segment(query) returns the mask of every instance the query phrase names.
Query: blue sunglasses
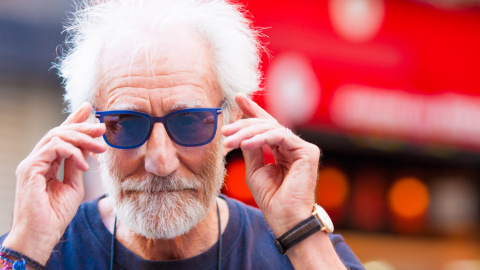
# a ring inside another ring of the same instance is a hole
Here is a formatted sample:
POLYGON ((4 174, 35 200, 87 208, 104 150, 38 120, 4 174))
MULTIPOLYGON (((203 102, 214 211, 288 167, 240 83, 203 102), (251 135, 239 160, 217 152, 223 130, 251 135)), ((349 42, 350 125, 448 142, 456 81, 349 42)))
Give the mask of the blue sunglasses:
POLYGON ((106 131, 103 136, 108 145, 114 148, 121 149, 133 149, 141 146, 149 139, 155 123, 160 122, 163 124, 170 139, 179 145, 189 147, 201 146, 210 143, 214 138, 216 133, 218 116, 227 107, 224 101, 221 108, 194 108, 178 110, 161 117, 154 117, 141 112, 126 110, 105 111, 95 112, 95 116, 99 119, 101 123, 105 123, 106 127, 106 131))

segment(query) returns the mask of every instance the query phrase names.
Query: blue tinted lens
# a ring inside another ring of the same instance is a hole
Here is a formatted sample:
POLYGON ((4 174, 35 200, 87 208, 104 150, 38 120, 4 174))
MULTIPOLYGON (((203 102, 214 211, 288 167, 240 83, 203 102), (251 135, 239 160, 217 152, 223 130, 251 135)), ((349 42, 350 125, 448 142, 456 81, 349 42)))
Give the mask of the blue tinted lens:
POLYGON ((215 137, 217 116, 221 112, 221 108, 193 108, 176 111, 161 117, 153 117, 144 113, 132 111, 115 111, 97 112, 97 116, 106 126, 106 130, 104 137, 108 144, 113 147, 123 149, 131 149, 141 146, 149 137, 154 124, 159 122, 163 124, 170 138, 179 145, 191 147, 203 145, 208 143, 215 137))
POLYGON ((106 126, 105 138, 111 145, 123 147, 129 147, 137 145, 141 143, 148 136, 150 125, 149 119, 145 117, 140 115, 128 114, 112 114, 104 116, 103 121, 106 126))
POLYGON ((168 131, 175 141, 180 144, 189 146, 200 145, 207 143, 214 137, 216 126, 215 116, 213 112, 209 111, 180 111, 169 115, 165 123, 168 131))

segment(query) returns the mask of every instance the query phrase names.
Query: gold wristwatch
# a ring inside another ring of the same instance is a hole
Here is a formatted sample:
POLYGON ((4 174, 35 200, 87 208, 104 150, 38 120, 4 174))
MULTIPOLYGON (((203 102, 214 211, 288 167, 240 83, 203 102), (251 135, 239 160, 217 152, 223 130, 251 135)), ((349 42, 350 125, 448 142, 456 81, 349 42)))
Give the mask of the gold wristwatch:
POLYGON ((275 240, 275 245, 277 249, 281 254, 285 254, 288 249, 305 239, 316 232, 320 231, 324 231, 330 233, 334 231, 334 227, 332 222, 330 218, 326 212, 322 207, 317 204, 314 204, 313 209, 312 216, 301 222, 291 229, 275 240))

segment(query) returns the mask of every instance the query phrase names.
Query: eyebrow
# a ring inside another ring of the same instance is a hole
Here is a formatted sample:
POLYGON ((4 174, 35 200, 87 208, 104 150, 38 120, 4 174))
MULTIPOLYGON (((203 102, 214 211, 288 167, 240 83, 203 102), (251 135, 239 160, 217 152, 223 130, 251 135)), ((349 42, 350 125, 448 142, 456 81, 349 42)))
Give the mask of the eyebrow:
POLYGON ((203 102, 198 99, 192 99, 188 100, 181 100, 176 102, 171 106, 171 110, 175 110, 187 108, 200 107, 204 107, 204 106, 203 102))
POLYGON ((115 103, 108 109, 111 110, 133 110, 138 111, 139 109, 139 107, 133 104, 127 103, 115 103))
MULTIPOLYGON (((176 102, 171 106, 169 106, 169 110, 172 111, 182 109, 200 107, 205 107, 204 103, 201 100, 197 99, 191 99, 189 100, 181 100, 176 102)), ((136 105, 128 103, 116 103, 111 105, 111 106, 107 109, 111 111, 114 110, 130 110, 139 111, 140 107, 136 105)))

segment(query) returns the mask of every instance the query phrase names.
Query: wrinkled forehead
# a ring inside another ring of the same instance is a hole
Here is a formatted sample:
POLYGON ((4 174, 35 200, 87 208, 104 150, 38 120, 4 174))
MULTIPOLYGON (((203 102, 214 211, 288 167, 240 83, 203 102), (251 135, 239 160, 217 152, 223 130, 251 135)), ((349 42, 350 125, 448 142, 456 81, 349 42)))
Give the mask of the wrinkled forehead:
MULTIPOLYGON (((215 71, 212 53, 206 42, 190 31, 180 29, 174 32, 166 31, 161 38, 153 39, 143 39, 139 36, 126 36, 122 39, 112 43, 102 51, 99 66, 99 86, 95 103, 106 101, 104 97, 99 97, 116 87, 131 87, 133 92, 140 81, 143 88, 152 89, 169 89, 184 85, 191 85, 209 92, 207 96, 222 96, 215 71)), ((185 92, 193 88, 185 87, 185 92)))

